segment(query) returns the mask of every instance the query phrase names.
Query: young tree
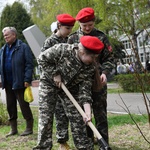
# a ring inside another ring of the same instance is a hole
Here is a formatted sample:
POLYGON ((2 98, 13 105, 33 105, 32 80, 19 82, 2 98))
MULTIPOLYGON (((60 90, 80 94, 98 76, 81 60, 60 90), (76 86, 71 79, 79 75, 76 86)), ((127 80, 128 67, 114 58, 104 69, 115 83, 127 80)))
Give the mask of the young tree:
POLYGON ((149 0, 142 0, 144 1, 138 0, 112 0, 108 2, 107 3, 107 8, 106 6, 107 12, 106 23, 111 24, 111 26, 109 26, 111 31, 113 31, 112 34, 115 37, 119 35, 125 34, 128 37, 132 44, 132 50, 134 54, 134 58, 136 65, 137 63, 136 68, 138 72, 141 71, 141 66, 139 57, 138 52, 137 38, 140 33, 144 31, 143 30, 148 28, 150 26, 149 24, 149 20, 148 18, 150 14, 150 12, 148 9, 148 4, 149 0))

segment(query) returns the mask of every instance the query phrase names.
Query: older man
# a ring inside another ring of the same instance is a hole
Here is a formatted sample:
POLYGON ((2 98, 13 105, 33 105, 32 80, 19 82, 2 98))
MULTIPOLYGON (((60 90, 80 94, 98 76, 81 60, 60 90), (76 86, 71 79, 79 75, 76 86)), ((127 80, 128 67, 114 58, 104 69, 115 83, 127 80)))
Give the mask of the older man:
POLYGON ((31 51, 28 45, 22 42, 21 40, 17 39, 17 30, 13 27, 5 27, 2 31, 6 44, 1 48, 0 53, 0 69, 2 84, 2 88, 5 89, 6 95, 6 99, 7 109, 9 116, 9 120, 11 128, 11 130, 6 136, 6 137, 10 136, 15 135, 18 133, 17 124, 17 120, 18 116, 17 113, 17 101, 18 101, 24 118, 26 121, 26 128, 24 132, 20 135, 23 136, 28 135, 33 133, 33 116, 30 108, 29 103, 24 101, 24 94, 25 88, 29 86, 32 80, 33 64, 32 52, 31 51))

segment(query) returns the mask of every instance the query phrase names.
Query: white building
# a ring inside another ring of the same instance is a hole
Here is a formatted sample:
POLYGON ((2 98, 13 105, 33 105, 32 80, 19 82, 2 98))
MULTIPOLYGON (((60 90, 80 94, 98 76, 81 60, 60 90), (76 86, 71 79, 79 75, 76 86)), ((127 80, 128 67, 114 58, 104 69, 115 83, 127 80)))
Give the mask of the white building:
MULTIPOLYGON (((146 59, 150 59, 150 29, 147 29, 140 33, 137 39, 138 52, 140 60, 144 67, 145 67, 145 65, 146 59)), ((124 61, 126 64, 133 62, 134 62, 134 54, 135 54, 133 49, 131 48, 133 47, 132 44, 131 38, 125 35, 121 35, 123 36, 120 36, 119 41, 121 41, 122 42, 124 46, 124 50, 126 54, 126 59, 125 57, 124 61)))

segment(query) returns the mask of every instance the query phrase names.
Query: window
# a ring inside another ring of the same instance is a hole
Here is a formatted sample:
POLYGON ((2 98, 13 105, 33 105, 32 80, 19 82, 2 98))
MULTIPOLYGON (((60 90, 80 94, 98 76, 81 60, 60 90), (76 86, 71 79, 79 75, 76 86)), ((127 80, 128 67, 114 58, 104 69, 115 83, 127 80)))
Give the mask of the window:
POLYGON ((150 45, 150 37, 147 37, 146 42, 145 40, 145 45, 150 45))
POLYGON ((150 53, 148 53, 150 52, 146 53, 146 59, 148 59, 149 61, 150 57, 150 53))
POLYGON ((143 46, 142 38, 140 37, 138 39, 140 48, 142 46, 143 46))
POLYGON ((127 40, 125 41, 123 41, 124 48, 127 49, 131 49, 131 42, 127 40))
POLYGON ((140 56, 141 62, 144 62, 143 54, 140 54, 140 56))

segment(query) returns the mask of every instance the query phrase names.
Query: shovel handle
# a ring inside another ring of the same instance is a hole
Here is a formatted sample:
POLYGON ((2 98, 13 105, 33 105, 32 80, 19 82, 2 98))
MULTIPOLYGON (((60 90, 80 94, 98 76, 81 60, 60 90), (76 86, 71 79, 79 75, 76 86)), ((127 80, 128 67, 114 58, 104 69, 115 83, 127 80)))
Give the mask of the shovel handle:
MULTIPOLYGON (((61 87, 68 97, 72 102, 76 108, 82 116, 82 117, 87 118, 87 117, 84 111, 83 110, 74 98, 63 83, 61 83, 61 87)), ((96 128, 90 120, 88 123, 88 124, 98 139, 101 139, 102 137, 96 128)))
MULTIPOLYGON (((74 98, 63 83, 61 83, 61 87, 66 94, 72 102, 82 116, 82 117, 87 118, 86 114, 85 113, 81 107, 74 98)), ((88 124, 95 134, 98 139, 101 139, 102 137, 91 121, 89 121, 88 124)))
MULTIPOLYGON (((86 114, 85 113, 81 107, 77 102, 69 91, 63 83, 61 83, 61 87, 68 97, 72 102, 76 108, 82 116, 82 117, 87 118, 86 114)), ((104 150, 112 150, 108 145, 104 139, 102 137, 96 128, 90 120, 88 123, 87 121, 87 123, 98 139, 98 141, 102 146, 104 150)))

